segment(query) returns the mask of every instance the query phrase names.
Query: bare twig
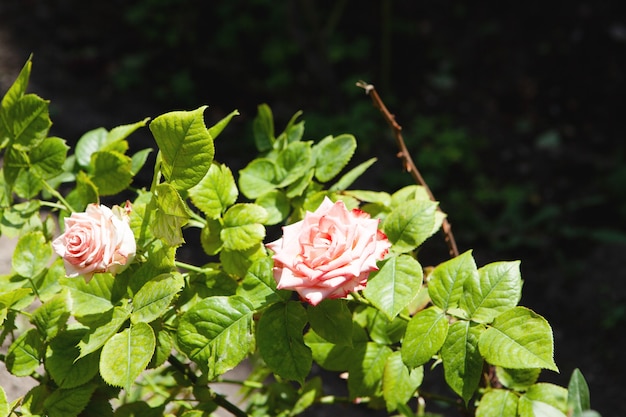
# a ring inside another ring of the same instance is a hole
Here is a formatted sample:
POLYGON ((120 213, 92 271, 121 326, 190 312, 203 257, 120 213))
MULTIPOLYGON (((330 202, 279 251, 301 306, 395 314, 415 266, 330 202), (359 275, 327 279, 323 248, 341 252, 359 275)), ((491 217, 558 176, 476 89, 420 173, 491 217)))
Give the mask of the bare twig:
MULTIPOLYGON (((399 150, 397 156, 402 160, 403 168, 412 175, 416 183, 424 187, 432 201, 436 201, 431 191, 413 161, 407 149, 401 133, 402 127, 397 123, 393 114, 391 114, 378 94, 374 86, 363 81, 358 81, 357 86, 363 88, 367 94, 371 97, 374 106, 380 111, 392 130, 399 150)), ((448 247, 450 257, 455 258, 459 253, 450 223, 445 217, 442 224, 442 229, 445 241, 448 247)))

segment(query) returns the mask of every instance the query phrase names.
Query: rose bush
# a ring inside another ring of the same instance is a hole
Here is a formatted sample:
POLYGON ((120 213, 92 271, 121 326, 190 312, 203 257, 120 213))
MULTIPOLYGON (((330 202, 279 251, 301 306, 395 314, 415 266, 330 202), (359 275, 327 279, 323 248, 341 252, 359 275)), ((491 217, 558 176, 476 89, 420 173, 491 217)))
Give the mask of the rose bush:
POLYGON ((63 139, 49 135, 48 101, 26 91, 32 65, 29 60, 0 103, 0 233, 17 239, 9 273, 0 276, 0 344, 9 347, 0 356, 10 374, 35 380, 35 387, 13 400, 0 388, 0 416, 209 417, 220 407, 237 416, 294 416, 312 408, 337 404, 380 409, 407 417, 434 416, 431 399, 448 406, 445 413, 481 417, 598 417, 590 411, 587 385, 579 370, 573 371, 567 388, 539 381, 541 370, 557 372, 552 329, 544 317, 519 304, 523 282, 518 261, 493 262, 478 268, 471 252, 457 253, 446 218, 425 185, 410 185, 392 192, 349 189, 374 161, 375 157, 345 170, 356 150, 356 138, 348 133, 315 141, 304 140, 304 122, 295 115, 277 135, 270 107, 261 104, 252 125, 258 156, 235 175, 226 165, 215 161, 214 140, 238 113, 234 111, 210 127, 205 126, 205 105, 191 111, 177 111, 108 130, 99 127, 80 136, 72 154, 63 139), (147 125, 158 149, 150 185, 134 180, 152 150, 144 149, 127 156, 129 135, 147 125), (452 257, 433 266, 421 266, 421 245, 442 228, 452 257), (240 384, 246 399, 240 405, 215 391, 216 383, 240 384), (132 209, 100 205, 101 196, 113 197, 131 192, 132 209), (440 395, 442 384, 434 380, 436 395, 425 372, 439 366, 451 395, 440 395), (320 369, 345 377, 346 389, 334 389, 320 369), (193 264, 181 261, 179 250, 189 242, 192 246, 193 264), (283 237, 266 245, 265 238, 282 225, 283 237), (240 379, 226 373, 243 364, 247 368, 240 379), (65 229, 59 236, 57 219, 64 219, 65 229))
POLYGON ((114 206, 113 210, 103 205, 89 204, 85 212, 72 213, 70 217, 64 219, 65 225, 65 232, 53 241, 52 245, 56 253, 63 259, 68 278, 81 275, 88 281, 97 273, 109 272, 114 275, 123 271, 133 261, 136 250, 136 245, 134 235, 129 225, 130 203, 127 203, 124 210, 118 206, 114 206))
POLYGON ((347 210, 342 200, 334 203, 326 197, 315 212, 307 212, 303 220, 283 227, 283 237, 267 245, 274 253, 274 277, 277 282, 277 289, 295 290, 302 299, 315 306, 324 299, 342 298, 351 292, 364 290, 370 272, 377 270, 377 261, 382 260, 391 245, 383 232, 378 229, 379 220, 370 218, 369 214, 357 209, 347 210))

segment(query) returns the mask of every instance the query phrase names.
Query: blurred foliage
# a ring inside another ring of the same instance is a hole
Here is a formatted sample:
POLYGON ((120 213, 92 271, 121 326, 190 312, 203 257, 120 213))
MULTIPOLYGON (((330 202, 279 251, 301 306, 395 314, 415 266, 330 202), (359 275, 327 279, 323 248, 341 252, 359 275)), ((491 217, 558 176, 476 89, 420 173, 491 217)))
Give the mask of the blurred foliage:
MULTIPOLYGON (((597 242, 624 242, 626 234, 605 219, 626 219, 624 126, 617 123, 618 100, 625 90, 623 71, 626 59, 623 22, 612 18, 620 13, 619 4, 575 2, 564 8, 551 8, 538 4, 484 5, 452 0, 434 3, 379 0, 374 2, 293 0, 279 3, 268 0, 205 1, 201 0, 115 0, 90 4, 76 0, 30 0, 2 4, 0 14, 19 34, 16 40, 38 60, 57 62, 58 74, 46 74, 52 83, 63 85, 63 78, 92 81, 94 92, 115 106, 120 98, 131 96, 166 107, 191 108, 205 103, 222 109, 239 108, 244 120, 250 122, 258 103, 269 102, 279 122, 286 123, 294 110, 304 110, 309 135, 355 133, 362 154, 379 156, 379 175, 369 180, 383 187, 409 183, 410 177, 401 171, 386 125, 354 82, 361 79, 374 83, 391 111, 395 113, 417 164, 458 230, 473 231, 459 238, 464 248, 480 241, 520 257, 519 251, 529 247, 537 254, 563 250, 585 250, 590 244, 580 243, 582 235, 597 242), (27 23, 38 30, 20 31, 27 23)), ((230 143, 230 153, 241 153, 241 144, 230 143)), ((246 130, 247 144, 252 149, 251 130, 246 130)))

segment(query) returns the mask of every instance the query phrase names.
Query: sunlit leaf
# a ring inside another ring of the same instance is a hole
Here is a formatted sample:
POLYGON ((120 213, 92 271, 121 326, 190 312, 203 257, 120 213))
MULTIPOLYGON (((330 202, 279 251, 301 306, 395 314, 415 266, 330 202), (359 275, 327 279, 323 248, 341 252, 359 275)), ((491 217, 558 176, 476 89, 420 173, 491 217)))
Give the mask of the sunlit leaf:
POLYGON ((328 136, 315 145, 315 176, 319 181, 324 182, 329 181, 339 174, 348 163, 352 157, 356 149, 356 139, 353 135, 347 134, 343 134, 336 137, 328 136))
POLYGON ((521 296, 521 289, 522 285, 519 260, 510 262, 494 262, 479 269, 477 274, 468 275, 464 282, 464 291, 460 303, 461 308, 465 311, 472 320, 483 323, 489 323, 499 314, 517 305, 521 296))
POLYGON ((85 329, 74 329, 60 334, 52 340, 48 346, 44 362, 47 371, 58 386, 62 388, 73 388, 86 383, 98 374, 98 370, 99 358, 97 354, 92 354, 80 357, 80 352, 77 343, 85 333, 85 329))
POLYGON ((18 241, 12 256, 12 266, 15 272, 26 278, 34 278, 44 271, 52 255, 52 249, 50 243, 46 241, 45 237, 42 232, 34 231, 22 236, 18 241))
POLYGON ((265 228, 263 225, 267 218, 267 211, 262 207, 258 205, 249 203, 240 203, 229 208, 224 215, 223 220, 224 227, 220 232, 220 237, 225 249, 230 250, 245 250, 261 242, 265 236, 265 228))
POLYGON ((435 222, 435 215, 438 204, 428 200, 416 200, 404 203, 397 207, 388 215, 383 223, 383 229, 389 240, 393 245, 391 250, 395 252, 402 253, 408 252, 414 250, 432 235, 435 222))
POLYGON ((577 367, 572 373, 568 385, 568 397, 567 402, 568 410, 573 416, 577 416, 586 410, 590 410, 590 395, 587 383, 581 371, 577 367))
POLYGON ((36 329, 31 328, 20 335, 9 347, 6 355, 5 362, 8 371, 15 376, 26 376, 30 375, 37 370, 43 357, 44 349, 43 341, 40 337, 36 329))
POLYGON ((565 417, 567 409, 567 389, 550 383, 537 383, 529 388, 524 395, 520 396, 518 411, 520 417, 565 417))
POLYGON ((444 376, 447 383, 464 401, 467 404, 477 390, 481 375, 483 366, 483 359, 480 354, 478 349, 479 339, 482 329, 480 326, 467 321, 458 321, 449 326, 448 334, 441 351, 441 357, 443 361, 444 371, 444 376))
POLYGON ((198 184, 189 190, 189 195, 194 205, 200 209, 209 218, 216 219, 220 217, 226 210, 230 206, 235 203, 238 195, 238 191, 234 179, 230 170, 226 165, 213 163, 207 173, 198 184))
POLYGON ((411 368, 414 368, 424 364, 430 360, 432 356, 439 352, 445 341, 448 333, 448 320, 445 314, 437 309, 432 307, 421 311, 411 318, 407 326, 401 350, 404 363, 411 368))
POLYGON ((178 344, 183 352, 209 374, 210 379, 222 374, 238 365, 254 347, 254 337, 252 323, 253 311, 244 299, 236 296, 232 297, 217 296, 204 299, 196 304, 181 317, 177 332, 178 344))
POLYGON ((414 258, 406 255, 389 258, 381 263, 380 270, 371 274, 365 290, 363 292, 366 298, 375 306, 383 312, 391 320, 405 308, 416 296, 421 288, 423 276, 422 268, 418 261, 414 258))
POLYGON ((526 368, 543 368, 558 371, 553 358, 553 337, 551 327, 543 317, 524 307, 515 307, 499 315, 488 329, 481 335, 479 344, 480 352, 487 362, 491 364, 513 369, 526 368))
POLYGON ((153 278, 145 284, 140 289, 133 298, 133 311, 130 318, 132 323, 142 322, 149 323, 161 316, 170 305, 171 301, 182 288, 184 284, 183 276, 178 273, 173 273, 169 274, 162 274, 153 278))
POLYGON ((177 111, 164 114, 151 121, 149 127, 156 141, 162 155, 163 162, 161 168, 166 179, 179 191, 188 190, 197 184, 205 175, 212 163, 214 155, 214 141, 204 123, 204 112, 207 106, 203 106, 193 111, 177 111))
POLYGON ((387 411, 391 412, 396 410, 400 404, 405 404, 410 400, 417 389, 422 384, 423 374, 423 368, 420 367, 411 371, 407 368, 401 357, 400 352, 396 351, 391 354, 387 359, 384 369, 382 383, 383 396, 385 400, 387 411))
POLYGON ((481 399, 476 410, 476 417, 517 417, 517 412, 519 397, 510 391, 501 389, 493 389, 486 392, 481 399))
POLYGON ((463 286, 465 281, 468 277, 477 278, 477 268, 470 250, 462 254, 439 265, 433 270, 429 276, 428 287, 428 292, 431 299, 434 304, 445 311, 451 308, 456 308, 463 293, 463 286))
POLYGON ((134 382, 150 361, 154 352, 156 342, 154 333, 151 327, 147 323, 140 322, 133 324, 128 328, 110 338, 104 345, 100 357, 100 362, 99 367, 101 376, 108 384, 129 389, 134 382))

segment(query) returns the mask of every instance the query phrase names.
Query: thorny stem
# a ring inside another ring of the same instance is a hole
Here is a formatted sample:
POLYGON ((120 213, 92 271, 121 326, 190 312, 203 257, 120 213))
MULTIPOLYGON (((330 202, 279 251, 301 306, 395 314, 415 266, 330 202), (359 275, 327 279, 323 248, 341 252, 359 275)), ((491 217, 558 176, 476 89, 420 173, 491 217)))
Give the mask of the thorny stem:
MULTIPOLYGON (((402 160, 404 169, 411 174, 415 181, 417 183, 424 187, 432 201, 436 201, 431 191, 413 161, 409 153, 402 136, 402 127, 397 123, 393 114, 391 114, 378 94, 374 86, 363 81, 358 81, 357 86, 363 88, 367 94, 371 97, 374 106, 380 111, 392 130, 398 147, 399 151, 397 156, 402 160)), ((453 258, 459 255, 459 253, 450 223, 445 217, 442 224, 442 229, 444 234, 444 238, 449 250, 450 257, 453 258)))
MULTIPOLYGON (((237 417, 248 417, 248 414, 229 401, 224 397, 224 396, 210 390, 212 396, 212 400, 219 406, 223 408, 232 414, 237 417)), ((173 355, 168 356, 168 362, 177 370, 183 374, 186 377, 194 384, 198 383, 198 379, 197 375, 177 358, 173 355)))

